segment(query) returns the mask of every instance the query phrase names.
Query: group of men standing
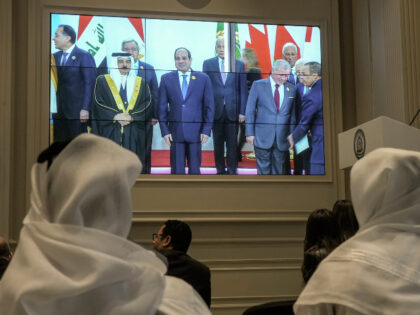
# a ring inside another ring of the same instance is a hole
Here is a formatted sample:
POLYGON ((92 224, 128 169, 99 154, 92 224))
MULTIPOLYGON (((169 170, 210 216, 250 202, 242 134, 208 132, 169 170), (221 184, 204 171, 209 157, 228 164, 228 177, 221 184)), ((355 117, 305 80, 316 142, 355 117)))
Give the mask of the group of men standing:
MULTIPOLYGON (((217 57, 204 60, 202 72, 191 70, 192 57, 190 51, 182 46, 173 52, 176 70, 162 75, 159 87, 154 67, 138 60, 139 46, 135 40, 122 41, 122 51, 113 54, 111 61, 107 61, 110 70, 98 76, 93 56, 75 46, 76 33, 69 25, 60 25, 53 38, 58 52, 54 54, 58 77, 57 101, 57 113, 53 115, 54 125, 54 141, 66 141, 85 131, 89 119, 94 133, 106 137, 135 152, 143 164, 143 173, 150 173, 153 125, 159 122, 162 137, 170 148, 171 174, 185 174, 186 163, 190 174, 200 174, 202 144, 206 143, 213 132, 214 155, 217 174, 236 174, 238 165, 237 146, 238 124, 246 122, 246 140, 255 147, 258 174, 283 174, 287 173, 288 149, 309 132, 312 136, 313 146, 321 140, 322 146, 319 150, 312 149, 311 163, 323 165, 323 145, 322 94, 319 63, 308 63, 304 65, 306 73, 298 78, 291 69, 295 65, 287 57, 287 50, 297 50, 296 46, 286 47, 282 50, 286 60, 275 61, 270 78, 257 81, 253 84, 248 98, 246 73, 244 64, 236 59, 232 71, 227 71, 229 61, 225 60, 224 39, 217 39, 215 49, 217 57), (309 93, 305 94, 299 84, 306 85, 309 93), (305 75, 313 79, 302 80, 305 75), (318 159, 312 159, 315 152, 318 159)), ((317 174, 324 174, 322 167, 315 168, 317 174)))

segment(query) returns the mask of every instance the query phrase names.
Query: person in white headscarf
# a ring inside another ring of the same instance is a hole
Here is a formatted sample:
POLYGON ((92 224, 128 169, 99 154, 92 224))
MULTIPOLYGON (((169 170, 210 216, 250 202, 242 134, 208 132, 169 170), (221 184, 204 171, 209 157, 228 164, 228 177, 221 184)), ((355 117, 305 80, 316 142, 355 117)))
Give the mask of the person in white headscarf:
POLYGON ((89 134, 84 134, 75 138, 52 160, 51 154, 57 147, 53 146, 41 155, 39 162, 34 165, 31 172, 31 206, 25 219, 16 253, 0 283, 0 313, 10 315, 75 315, 202 314, 211 314, 198 294, 186 283, 178 279, 164 276, 166 269, 165 263, 152 252, 141 247, 127 239, 131 224, 132 213, 131 190, 141 169, 141 164, 136 155, 107 139, 89 134), (170 309, 173 297, 177 297, 176 308, 170 309), (43 162, 45 154, 50 157, 43 162))
POLYGON ((357 162, 351 172, 351 190, 354 208, 360 228, 356 234, 333 251, 320 265, 304 289, 294 306, 295 314, 325 315, 332 314, 385 314, 400 315, 420 314, 420 252, 417 248, 420 243, 420 152, 383 148, 372 152, 357 162))
MULTIPOLYGON (((151 118, 153 108, 150 103, 152 102, 150 89, 146 82, 142 77, 136 76, 135 72, 132 66, 134 61, 131 55, 125 52, 112 53, 112 63, 109 74, 98 76, 96 81, 93 95, 92 114, 92 132, 112 140, 137 154, 143 165, 146 164, 148 157, 146 153, 147 141, 147 125, 151 118)), ((144 169, 144 173, 148 170, 144 169)))

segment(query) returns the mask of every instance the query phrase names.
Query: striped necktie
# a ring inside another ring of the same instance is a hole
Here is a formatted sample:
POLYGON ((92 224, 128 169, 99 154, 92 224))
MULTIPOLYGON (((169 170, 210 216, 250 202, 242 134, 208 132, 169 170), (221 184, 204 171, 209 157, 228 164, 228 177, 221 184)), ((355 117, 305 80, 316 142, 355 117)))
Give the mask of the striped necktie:
POLYGON ((61 64, 59 65, 64 66, 67 60, 67 56, 68 54, 67 52, 63 52, 62 58, 61 60, 61 64))
POLYGON ((226 77, 226 73, 224 67, 224 59, 222 59, 221 62, 220 67, 220 71, 222 79, 223 84, 225 84, 227 76, 226 77))
POLYGON ((185 74, 181 75, 183 76, 182 87, 182 94, 184 99, 185 99, 187 92, 188 86, 187 79, 187 75, 185 74))

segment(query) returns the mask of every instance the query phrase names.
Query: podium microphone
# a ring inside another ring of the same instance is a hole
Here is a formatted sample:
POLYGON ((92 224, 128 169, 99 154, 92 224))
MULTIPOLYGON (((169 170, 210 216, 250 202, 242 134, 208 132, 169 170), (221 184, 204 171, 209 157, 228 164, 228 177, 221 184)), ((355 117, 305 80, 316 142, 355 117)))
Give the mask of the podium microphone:
POLYGON ((420 112, 420 108, 419 108, 410 122, 409 125, 410 127, 412 125, 419 114, 420 112))

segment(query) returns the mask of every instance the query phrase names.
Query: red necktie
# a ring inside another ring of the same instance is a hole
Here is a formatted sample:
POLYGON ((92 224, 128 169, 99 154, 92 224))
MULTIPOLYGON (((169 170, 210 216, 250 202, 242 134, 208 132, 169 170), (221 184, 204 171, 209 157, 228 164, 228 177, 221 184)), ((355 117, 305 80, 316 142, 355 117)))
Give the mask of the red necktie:
POLYGON ((277 111, 278 112, 279 112, 280 104, 280 98, 279 89, 278 91, 279 85, 277 84, 275 84, 275 86, 274 99, 277 111))

